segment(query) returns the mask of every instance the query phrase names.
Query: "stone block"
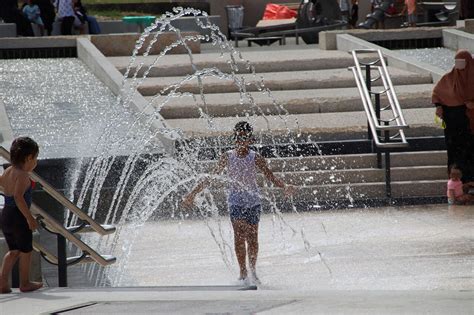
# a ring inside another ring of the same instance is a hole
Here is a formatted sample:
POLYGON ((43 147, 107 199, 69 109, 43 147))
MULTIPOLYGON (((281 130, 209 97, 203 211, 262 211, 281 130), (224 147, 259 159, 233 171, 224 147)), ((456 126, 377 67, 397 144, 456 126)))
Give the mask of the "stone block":
POLYGON ((465 49, 469 51, 474 52, 474 34, 468 33, 464 31, 453 29, 444 29, 443 32, 443 46, 454 50, 465 49))
POLYGON ((458 48, 458 37, 455 32, 454 32, 451 30, 443 30, 443 45, 446 49, 447 48, 454 50, 457 50, 458 48))
POLYGON ((466 36, 460 36, 458 39, 458 49, 465 49, 471 52, 472 53, 474 53, 474 33, 472 34, 466 34, 465 32, 466 36))
MULTIPOLYGON (((97 35, 91 36, 91 42, 106 56, 131 56, 136 45, 140 37, 140 34, 133 34, 129 33, 127 34, 119 34, 97 35)), ((153 46, 150 52, 151 55, 160 54, 163 49, 177 40, 177 34, 169 32, 171 33, 164 33, 159 36, 157 41, 153 46)), ((188 41, 187 43, 193 54, 200 53, 200 41, 188 41)), ((181 45, 172 49, 168 54, 184 54, 188 51, 181 45)), ((148 37, 143 46, 139 51, 139 54, 143 54, 146 50, 148 44, 153 37, 153 34, 148 37)), ((184 37, 196 35, 199 33, 193 32, 185 32, 180 34, 184 37)))
POLYGON ((336 35, 339 34, 344 33, 344 31, 321 31, 323 32, 319 32, 319 48, 325 50, 337 50, 337 46, 336 35))
POLYGON ((7 38, 0 38, 0 47, 7 49, 35 48, 65 47, 76 47, 76 37, 72 36, 63 36, 59 37, 49 36, 42 37, 29 37, 7 38))
MULTIPOLYGON (((190 32, 195 32, 199 33, 203 35, 210 35, 212 30, 208 29, 202 28, 198 25, 195 17, 182 17, 182 18, 175 20, 171 22, 171 25, 177 28, 181 31, 190 32)), ((216 25, 219 25, 220 21, 220 16, 209 16, 209 22, 216 25)), ((206 19, 202 17, 199 17, 200 22, 204 24, 205 26, 206 22, 206 19)))
POLYGON ((350 30, 348 33, 359 38, 369 41, 381 41, 392 40, 415 39, 438 38, 442 37, 442 28, 420 27, 414 29, 396 29, 374 30, 350 30))
POLYGON ((464 21, 465 25, 465 32, 472 34, 474 34, 474 19, 468 19, 464 21))
POLYGON ((16 24, 12 23, 0 23, 0 38, 3 37, 17 37, 16 24))
POLYGON ((137 25, 124 23, 120 20, 114 20, 110 21, 100 21, 98 22, 101 30, 101 34, 110 34, 129 33, 137 33, 138 29, 137 25))

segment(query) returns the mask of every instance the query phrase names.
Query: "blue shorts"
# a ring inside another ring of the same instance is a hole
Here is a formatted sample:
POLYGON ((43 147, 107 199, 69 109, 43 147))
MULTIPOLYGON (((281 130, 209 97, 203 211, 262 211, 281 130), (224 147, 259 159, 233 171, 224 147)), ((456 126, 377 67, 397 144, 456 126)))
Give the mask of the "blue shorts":
POLYGON ((261 209, 261 205, 256 205, 249 208, 248 207, 244 207, 237 205, 229 205, 229 209, 231 221, 233 222, 236 220, 244 220, 249 224, 253 225, 257 225, 259 223, 260 219, 261 209))

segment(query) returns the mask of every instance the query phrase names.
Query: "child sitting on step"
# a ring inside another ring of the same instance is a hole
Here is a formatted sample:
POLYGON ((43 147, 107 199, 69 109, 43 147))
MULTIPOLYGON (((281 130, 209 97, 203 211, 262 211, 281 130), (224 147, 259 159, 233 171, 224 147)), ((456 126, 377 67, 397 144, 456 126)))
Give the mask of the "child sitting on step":
POLYGON ((32 244, 32 232, 38 228, 38 224, 32 215, 29 209, 32 202, 32 183, 28 174, 37 166, 37 159, 39 151, 37 143, 28 137, 21 137, 14 140, 10 150, 11 164, 0 177, 0 183, 5 197, 5 203, 0 220, 1 226, 9 251, 5 254, 1 268, 0 281, 0 293, 10 293, 11 289, 8 282, 8 278, 16 261, 19 259, 20 287, 20 292, 27 292, 36 290, 42 287, 42 282, 30 282, 29 277, 31 254, 33 249, 32 244))
MULTIPOLYGON (((233 135, 236 145, 235 149, 225 152, 220 158, 214 173, 219 175, 227 168, 228 184, 229 182, 227 201, 234 234, 234 246, 240 270, 240 275, 239 280, 247 282, 252 281, 259 285, 259 280, 256 273, 256 265, 258 253, 258 227, 261 211, 260 191, 257 184, 257 169, 263 172, 264 176, 276 186, 283 189, 285 196, 291 196, 294 192, 294 187, 287 185, 280 179, 274 176, 273 172, 269 168, 264 158, 249 147, 255 141, 252 134, 253 128, 248 122, 242 121, 235 125, 233 135), (246 257, 248 253, 250 268, 250 279, 246 265, 246 257)), ((191 207, 194 202, 195 196, 210 184, 210 180, 204 180, 195 187, 184 199, 183 204, 187 207, 191 207)))
POLYGON ((22 10, 24 15, 25 15, 30 22, 37 25, 40 31, 40 35, 44 37, 44 24, 41 17, 41 13, 38 5, 34 4, 33 5, 33 0, 27 0, 27 2, 23 8, 22 10))
POLYGON ((461 180, 462 174, 461 170, 454 164, 450 168, 450 177, 447 184, 447 189, 448 205, 455 205, 466 204, 474 201, 474 195, 469 194, 464 191, 469 191, 470 187, 474 187, 474 182, 470 182, 463 184, 461 180))

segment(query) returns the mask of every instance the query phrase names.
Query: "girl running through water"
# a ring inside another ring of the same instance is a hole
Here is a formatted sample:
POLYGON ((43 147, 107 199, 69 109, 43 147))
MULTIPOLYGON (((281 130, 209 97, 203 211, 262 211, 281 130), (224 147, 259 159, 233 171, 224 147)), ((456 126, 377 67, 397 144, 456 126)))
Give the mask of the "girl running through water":
MULTIPOLYGON (((256 266, 259 247, 258 240, 258 227, 260 219, 261 209, 260 189, 257 184, 257 168, 261 171, 268 180, 278 187, 283 189, 286 197, 294 194, 294 187, 284 183, 281 179, 277 178, 269 168, 265 159, 249 147, 253 142, 253 128, 248 122, 242 121, 235 125, 234 130, 235 149, 225 152, 220 158, 216 168, 213 174, 221 174, 226 168, 229 184, 227 198, 228 206, 234 234, 234 246, 240 270, 239 280, 260 283, 256 271, 256 266), (247 254, 249 259, 250 275, 247 270, 246 261, 247 254)), ((191 207, 194 203, 195 196, 205 189, 209 185, 211 180, 207 179, 198 184, 184 199, 183 204, 187 207, 191 207)))

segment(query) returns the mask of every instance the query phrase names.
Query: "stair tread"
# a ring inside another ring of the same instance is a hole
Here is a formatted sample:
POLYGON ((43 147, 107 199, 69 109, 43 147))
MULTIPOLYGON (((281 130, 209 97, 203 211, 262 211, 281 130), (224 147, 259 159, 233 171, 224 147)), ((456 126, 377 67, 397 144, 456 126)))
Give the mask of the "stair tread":
MULTIPOLYGON (((361 132, 366 131, 367 127, 367 120, 365 112, 361 111, 354 112, 324 113, 314 113, 295 115, 286 115, 284 118, 279 116, 253 117, 249 119, 253 126, 257 134, 260 131, 266 131, 286 133, 289 130, 301 130, 315 132, 337 132, 335 131, 350 132, 356 131, 361 132)), ((234 125, 243 119, 240 117, 217 117, 213 119, 214 130, 209 130, 208 120, 195 118, 169 119, 167 121, 171 127, 180 129, 186 134, 190 136, 195 136, 204 135, 213 136, 223 134, 230 134, 234 125)), ((414 108, 404 110, 405 119, 408 125, 413 128, 420 126, 434 128, 434 135, 442 135, 442 129, 436 126, 434 122, 434 112, 433 108, 414 108)))
MULTIPOLYGON (((308 89, 303 92, 299 90, 272 91, 273 98, 291 114, 316 113, 341 112, 363 110, 358 88, 342 88, 308 89)), ((240 105, 240 93, 217 93, 206 95, 206 105, 205 109, 207 113, 215 117, 220 117, 242 115, 245 111, 249 109, 249 105, 240 105)), ((412 108, 432 108, 431 99, 433 84, 418 84, 416 85, 399 85, 395 87, 402 109, 412 108)), ((191 96, 183 96, 178 99, 173 98, 161 108, 160 113, 165 119, 188 118, 196 118, 200 116, 198 104, 202 106, 200 100, 197 105, 196 102, 191 96)), ((277 114, 281 109, 273 104, 273 99, 262 93, 252 93, 255 103, 266 113, 270 113, 277 114)), ((164 96, 157 97, 147 96, 146 99, 157 106, 164 100, 164 96)), ((384 98, 381 104, 386 104, 384 98)))
MULTIPOLYGON (((241 52, 243 59, 249 60, 259 73, 266 72, 270 72, 276 69, 284 69, 293 70, 331 68, 332 67, 338 68, 347 67, 353 65, 353 60, 351 56, 345 52, 339 51, 331 51, 315 49, 293 49, 286 52, 284 49, 277 51, 267 51, 263 54, 259 51, 251 51, 241 52)), ((150 75, 163 76, 182 75, 193 72, 188 55, 166 55, 159 60, 154 67, 160 71, 150 71, 150 75)), ((199 68, 210 67, 216 67, 220 69, 225 69, 229 67, 227 62, 229 54, 222 55, 216 52, 209 53, 193 54, 193 63, 199 68)), ((130 57, 108 57, 108 60, 123 73, 124 73, 130 62, 130 57)), ((136 60, 135 65, 142 63, 148 66, 154 64, 157 56, 138 56, 136 60)), ((244 61, 238 61, 239 68, 245 69, 244 61)), ((371 56, 363 56, 362 60, 369 60, 371 56)))
MULTIPOLYGON (((259 82, 263 79, 266 87, 273 91, 278 90, 300 90, 326 88, 355 87, 356 84, 352 73, 345 68, 337 69, 312 70, 277 72, 259 74, 255 76, 251 74, 240 74, 236 76, 239 78, 244 78, 246 83, 255 83, 259 82)), ((394 85, 425 84, 432 83, 431 75, 425 74, 420 74, 392 67, 387 67, 394 85)), ((141 83, 138 88, 141 94, 147 96, 156 94, 165 88, 178 83, 183 79, 182 75, 178 77, 153 77, 145 78, 141 83)), ((212 93, 238 92, 234 82, 228 79, 224 80, 214 77, 205 77, 202 81, 205 94, 212 93)), ((197 84, 197 79, 194 78, 181 86, 180 91, 186 91, 199 93, 199 87, 197 84)), ((247 91, 256 91, 255 84, 246 85, 247 91)), ((381 84, 380 80, 373 83, 376 86, 381 84)))
MULTIPOLYGON (((87 224, 76 233, 90 233, 97 232, 88 224, 87 224)), ((107 225, 101 224, 101 227, 108 233, 113 233, 116 229, 116 227, 112 225, 107 225)), ((77 226, 72 226, 66 227, 67 230, 72 231, 80 227, 80 225, 75 225, 77 226)))

